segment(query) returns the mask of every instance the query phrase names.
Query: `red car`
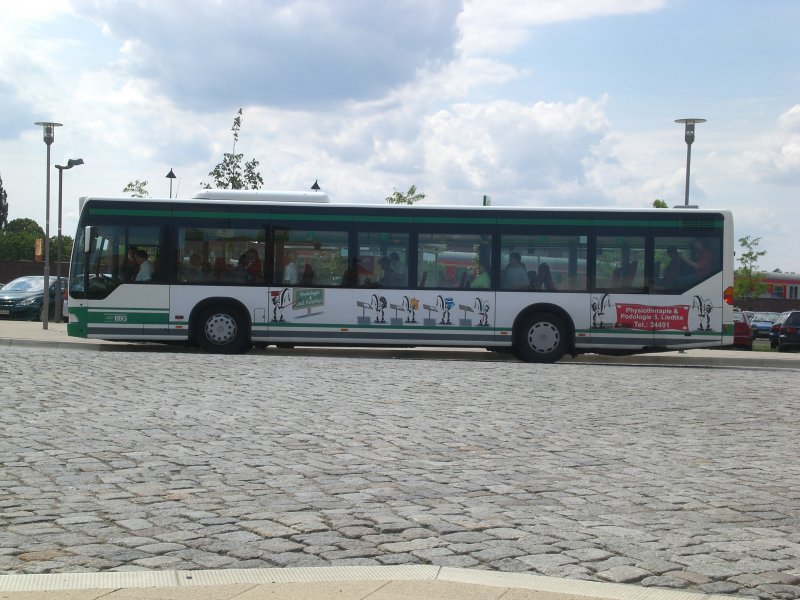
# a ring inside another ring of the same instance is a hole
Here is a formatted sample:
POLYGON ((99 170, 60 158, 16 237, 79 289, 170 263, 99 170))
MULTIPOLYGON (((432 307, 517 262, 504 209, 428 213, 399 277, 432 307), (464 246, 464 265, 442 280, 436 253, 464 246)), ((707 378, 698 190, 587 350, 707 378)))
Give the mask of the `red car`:
POLYGON ((734 347, 746 350, 752 350, 753 346, 753 332, 747 316, 741 312, 734 312, 733 316, 734 322, 734 347))

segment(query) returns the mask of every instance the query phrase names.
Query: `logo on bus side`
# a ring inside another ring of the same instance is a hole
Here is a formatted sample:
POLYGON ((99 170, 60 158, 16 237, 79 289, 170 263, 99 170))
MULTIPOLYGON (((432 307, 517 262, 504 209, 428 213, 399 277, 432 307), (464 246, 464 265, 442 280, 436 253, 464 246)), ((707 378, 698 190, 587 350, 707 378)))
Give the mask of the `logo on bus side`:
POLYGON ((108 313, 104 315, 104 321, 108 323, 126 323, 128 320, 128 315, 126 314, 112 313, 108 313))
POLYGON ((691 304, 659 306, 629 303, 612 303, 609 293, 598 297, 591 297, 591 310, 592 314, 591 329, 612 329, 621 328, 650 331, 680 331, 688 333, 692 328, 690 324, 691 315, 690 310, 696 310, 696 316, 695 322, 697 331, 712 331, 711 316, 714 307, 710 299, 695 295, 691 304))

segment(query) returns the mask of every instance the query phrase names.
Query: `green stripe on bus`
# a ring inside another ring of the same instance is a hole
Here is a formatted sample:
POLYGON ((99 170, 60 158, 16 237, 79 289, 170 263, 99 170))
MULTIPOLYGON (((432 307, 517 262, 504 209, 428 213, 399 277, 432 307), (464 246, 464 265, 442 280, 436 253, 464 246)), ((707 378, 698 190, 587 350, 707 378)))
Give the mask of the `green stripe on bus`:
POLYGON ((246 220, 316 222, 397 223, 436 224, 494 225, 601 227, 692 229, 703 228, 722 228, 724 224, 722 218, 707 221, 701 220, 658 219, 654 220, 642 218, 603 220, 590 218, 565 218, 529 217, 511 218, 498 216, 486 217, 426 216, 418 215, 409 216, 332 214, 318 213, 307 214, 299 213, 275 213, 270 215, 265 212, 252 213, 208 211, 105 208, 89 207, 90 215, 149 217, 165 218, 176 217, 181 218, 246 220))
POLYGON ((90 207, 89 214, 93 215, 112 216, 136 216, 169 218, 173 213, 169 210, 118 209, 110 209, 90 207))
POLYGON ((104 306, 98 307, 88 307, 86 310, 93 312, 159 312, 168 313, 170 309, 168 308, 158 308, 126 307, 104 306))
POLYGON ((497 218, 497 225, 520 225, 553 226, 614 227, 645 228, 649 227, 658 228, 682 229, 705 228, 722 228, 724 223, 720 220, 703 222, 705 221, 657 220, 638 219, 618 220, 570 219, 528 218, 511 219, 497 218))
POLYGON ((169 323, 169 313, 143 313, 130 310, 128 311, 101 311, 103 312, 90 311, 87 320, 88 323, 93 324, 142 325, 158 324, 165 325, 169 323))
POLYGON ((191 211, 149 210, 130 209, 98 208, 90 208, 88 212, 92 215, 113 216, 137 216, 165 218, 175 217, 204 219, 202 218, 223 219, 250 220, 257 219, 266 220, 269 216, 265 213, 218 212, 191 211))
MULTIPOLYGON (((576 329, 576 334, 583 334, 583 337, 576 338, 576 342, 589 341, 589 336, 619 336, 623 335, 664 336, 662 337, 680 335, 688 338, 697 337, 720 337, 721 331, 692 331, 688 336, 686 332, 679 330, 639 330, 620 327, 616 327, 612 329, 576 329)), ((723 326, 723 333, 724 333, 726 326, 723 326)))
POLYGON ((337 214, 333 215, 317 214, 295 214, 297 213, 283 214, 277 213, 271 215, 270 220, 279 223, 282 221, 303 221, 301 222, 316 221, 345 222, 353 222, 353 215, 341 215, 337 214))
POLYGON ((268 216, 264 213, 219 212, 189 211, 173 211, 172 215, 175 217, 198 218, 240 219, 248 220, 257 219, 264 219, 268 216))
POLYGON ((509 328, 499 328, 475 325, 471 326, 443 325, 430 326, 406 324, 398 325, 391 325, 390 323, 378 324, 339 324, 280 322, 264 322, 257 325, 279 328, 294 328, 307 329, 311 328, 330 329, 344 329, 348 330, 359 329, 379 330, 384 329, 423 330, 451 331, 452 330, 465 331, 488 332, 509 331, 509 328))

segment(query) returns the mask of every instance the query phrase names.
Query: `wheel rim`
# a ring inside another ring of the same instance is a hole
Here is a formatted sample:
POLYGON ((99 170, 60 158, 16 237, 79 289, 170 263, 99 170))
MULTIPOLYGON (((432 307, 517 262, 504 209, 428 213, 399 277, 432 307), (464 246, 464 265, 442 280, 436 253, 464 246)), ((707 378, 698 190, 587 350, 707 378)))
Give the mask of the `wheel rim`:
POLYGON ((205 335, 207 340, 213 344, 222 346, 230 343, 235 339, 237 332, 237 327, 235 319, 230 315, 222 313, 212 315, 206 322, 205 327, 205 335))
POLYGON ((540 354, 547 354, 556 350, 559 345, 561 338, 559 330, 555 325, 549 322, 543 321, 534 324, 528 331, 528 344, 533 351, 540 354))

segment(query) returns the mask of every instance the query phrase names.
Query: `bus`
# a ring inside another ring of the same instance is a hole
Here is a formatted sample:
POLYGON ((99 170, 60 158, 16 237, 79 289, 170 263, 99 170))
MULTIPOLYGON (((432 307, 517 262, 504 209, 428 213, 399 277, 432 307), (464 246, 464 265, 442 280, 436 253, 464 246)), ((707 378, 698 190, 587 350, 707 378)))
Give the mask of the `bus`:
POLYGON ((68 335, 86 338, 192 344, 210 353, 243 353, 256 346, 292 347, 296 345, 478 347, 512 354, 526 362, 550 362, 581 353, 628 353, 726 346, 733 343, 733 225, 730 211, 689 209, 613 209, 334 204, 323 192, 287 192, 204 190, 187 199, 83 197, 70 265, 68 335))

